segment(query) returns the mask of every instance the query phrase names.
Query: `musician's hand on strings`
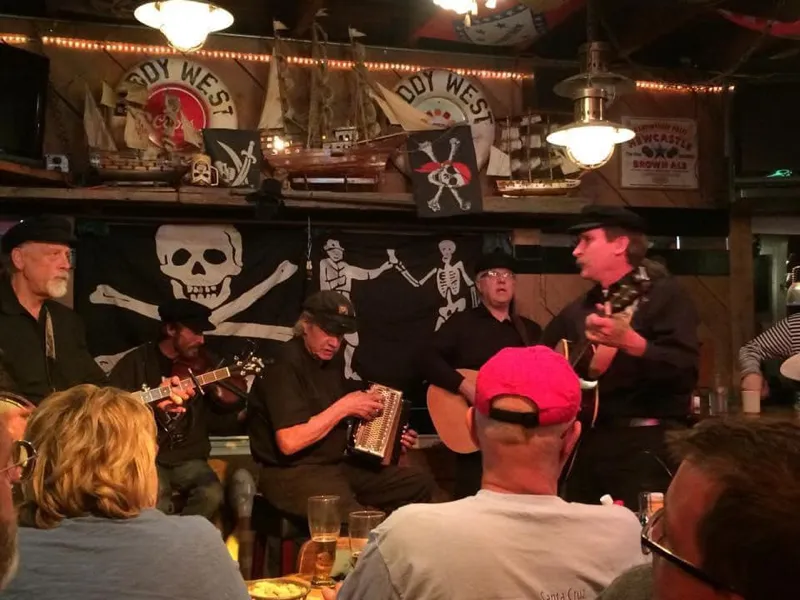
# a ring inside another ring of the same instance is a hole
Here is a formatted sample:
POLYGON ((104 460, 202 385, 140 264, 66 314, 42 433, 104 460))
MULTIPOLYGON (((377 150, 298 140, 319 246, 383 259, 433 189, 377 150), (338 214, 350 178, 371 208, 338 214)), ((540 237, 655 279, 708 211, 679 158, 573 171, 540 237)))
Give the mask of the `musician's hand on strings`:
POLYGON ((161 386, 169 385, 171 389, 170 397, 158 403, 157 407, 169 413, 183 413, 187 409, 182 405, 196 393, 193 387, 182 387, 180 378, 176 376, 169 378, 162 378, 161 386))
POLYGON ((585 322, 586 336, 588 340, 594 343, 620 349, 635 356, 642 356, 646 347, 646 340, 630 327, 630 318, 623 313, 609 316, 605 306, 597 305, 603 314, 597 314, 593 313, 587 316, 585 322))
POLYGON ((346 416, 354 416, 369 421, 379 416, 383 410, 383 399, 379 392, 373 392, 358 391, 347 394, 338 401, 346 416))
POLYGON ((402 432, 401 439, 401 450, 404 455, 407 451, 415 447, 418 440, 418 435, 416 431, 409 429, 407 425, 402 432))

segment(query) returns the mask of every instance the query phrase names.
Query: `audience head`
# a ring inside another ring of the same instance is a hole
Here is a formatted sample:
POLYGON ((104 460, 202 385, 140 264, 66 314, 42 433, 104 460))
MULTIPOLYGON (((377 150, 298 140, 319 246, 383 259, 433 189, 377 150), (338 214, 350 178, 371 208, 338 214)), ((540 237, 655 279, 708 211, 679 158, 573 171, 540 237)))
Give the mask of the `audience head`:
POLYGON ((53 216, 40 216, 26 219, 10 228, 2 237, 2 250, 4 265, 14 279, 17 285, 23 286, 32 294, 41 298, 60 298, 67 294, 71 267, 71 247, 76 242, 69 221, 61 217, 53 216))
MULTIPOLYGON (((14 505, 12 485, 18 481, 20 470, 18 465, 14 432, 19 429, 17 423, 21 418, 22 408, 18 409, 9 403, 0 413, 0 590, 4 589, 16 572, 18 561, 17 536, 17 515, 14 505)), ((0 400, 5 397, 6 393, 0 391, 0 400)))
POLYGON ((150 408, 129 393, 113 388, 101 388, 91 385, 80 385, 52 395, 43 401, 30 417, 26 431, 26 438, 38 451, 31 478, 23 483, 24 498, 21 517, 25 523, 41 528, 54 528, 63 519, 90 515, 104 518, 121 519, 136 517, 143 509, 155 507, 158 487, 156 464, 155 422, 150 408))
POLYGON ((643 533, 643 543, 653 552, 655 596, 657 600, 710 600, 720 598, 763 600, 782 597, 796 587, 794 568, 800 563, 800 520, 796 514, 800 502, 800 423, 772 420, 712 419, 701 423, 688 432, 677 435, 671 440, 672 449, 682 462, 666 495, 664 509, 652 519, 643 533))
POLYGON ((331 360, 340 349, 343 336, 356 331, 356 320, 354 307, 349 299, 340 293, 329 290, 322 290, 307 298, 303 305, 303 311, 294 329, 295 335, 303 338, 306 347, 310 354, 322 361, 331 360))
POLYGON ((470 410, 470 422, 475 440, 483 452, 485 481, 504 480, 504 486, 540 488, 545 492, 554 493, 559 475, 578 439, 581 427, 577 419, 581 403, 581 392, 578 377, 565 359, 554 351, 543 346, 504 348, 483 365, 477 377, 475 403, 470 410), (507 481, 522 476, 529 481, 507 481))

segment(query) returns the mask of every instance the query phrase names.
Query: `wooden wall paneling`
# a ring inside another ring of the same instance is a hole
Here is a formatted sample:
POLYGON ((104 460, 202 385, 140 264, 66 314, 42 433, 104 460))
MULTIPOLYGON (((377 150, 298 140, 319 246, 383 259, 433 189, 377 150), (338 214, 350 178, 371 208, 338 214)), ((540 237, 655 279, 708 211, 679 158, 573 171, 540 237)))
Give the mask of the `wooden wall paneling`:
POLYGON ((729 296, 730 300, 730 333, 732 355, 731 359, 733 379, 732 383, 738 387, 739 380, 738 371, 738 349, 755 336, 755 323, 753 242, 751 219, 750 215, 731 215, 730 221, 729 247, 731 271, 729 296))

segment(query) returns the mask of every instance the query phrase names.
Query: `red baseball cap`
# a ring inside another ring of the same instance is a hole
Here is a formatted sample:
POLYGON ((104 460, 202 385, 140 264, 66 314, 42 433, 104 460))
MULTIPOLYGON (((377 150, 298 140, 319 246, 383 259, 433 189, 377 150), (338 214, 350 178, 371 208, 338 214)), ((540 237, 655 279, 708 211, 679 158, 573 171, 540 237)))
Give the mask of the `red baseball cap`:
POLYGON ((570 422, 577 417, 581 404, 581 392, 579 379, 566 359, 548 347, 538 346, 505 348, 493 356, 479 371, 476 384, 475 408, 478 412, 495 420, 520 424, 526 427, 545 426, 570 422), (538 410, 530 413, 493 409, 492 402, 500 396, 518 396, 530 400, 538 410))

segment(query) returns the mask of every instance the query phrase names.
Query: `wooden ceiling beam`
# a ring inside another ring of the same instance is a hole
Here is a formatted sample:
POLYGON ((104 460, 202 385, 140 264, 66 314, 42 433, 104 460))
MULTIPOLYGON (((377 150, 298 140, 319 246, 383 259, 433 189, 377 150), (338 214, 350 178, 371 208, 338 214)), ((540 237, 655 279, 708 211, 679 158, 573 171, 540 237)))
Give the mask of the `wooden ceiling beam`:
POLYGON ((609 27, 617 31, 626 32, 626 34, 618 36, 619 58, 625 58, 648 46, 664 36, 674 31, 708 10, 703 4, 681 6, 671 2, 657 3, 646 2, 646 7, 639 10, 623 23, 608 23, 609 27))
POLYGON ((724 46, 715 44, 699 58, 698 63, 701 68, 710 69, 724 73, 734 74, 741 70, 755 58, 762 56, 765 51, 781 42, 781 39, 743 28, 734 26, 736 31, 726 39, 724 46))
POLYGON ((292 37, 297 38, 301 38, 311 29, 318 11, 324 7, 325 0, 297 0, 298 4, 298 17, 292 32, 292 37))

